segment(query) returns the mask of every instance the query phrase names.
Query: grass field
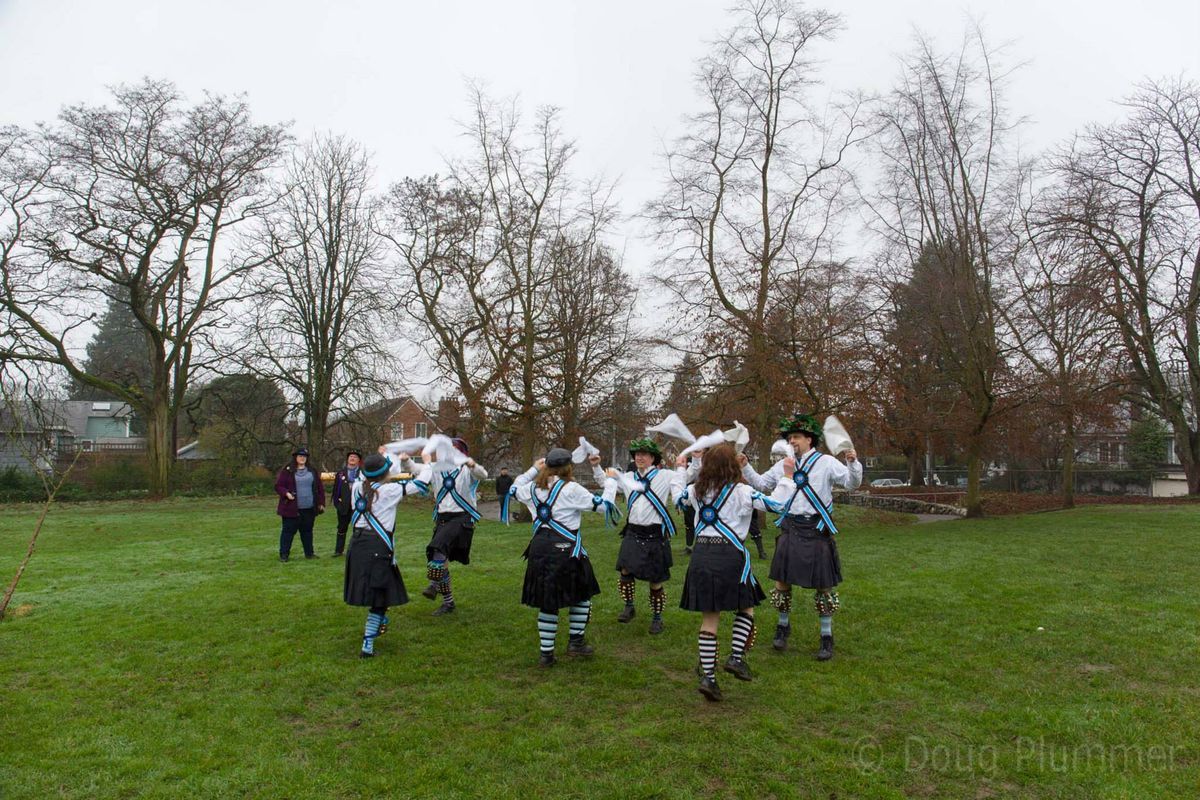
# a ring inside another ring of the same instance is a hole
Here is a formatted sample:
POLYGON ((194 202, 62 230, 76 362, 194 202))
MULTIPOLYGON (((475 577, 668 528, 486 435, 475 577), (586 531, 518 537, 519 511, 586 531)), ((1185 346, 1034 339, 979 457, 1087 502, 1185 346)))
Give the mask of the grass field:
MULTIPOLYGON (((261 499, 62 506, 52 514, 0 635, 0 798, 219 797, 293 798, 420 797, 1193 798, 1200 788, 1200 507, 1092 508, 1072 512, 922 525, 839 508, 844 572, 834 661, 814 662, 818 626, 805 596, 793 616, 793 650, 780 656, 768 646, 775 613, 760 607, 761 644, 748 656, 756 681, 721 680, 726 702, 708 705, 695 689, 697 617, 676 608, 686 562, 678 546, 664 635, 648 636, 644 586, 639 587, 640 616, 629 626, 616 624, 615 535, 595 523, 584 534, 603 587, 589 632, 597 657, 538 670, 534 613, 518 604, 528 526, 483 522, 475 538, 475 564, 453 572, 459 613, 438 620, 420 595, 429 510, 410 509, 399 516, 399 560, 414 601, 391 613, 392 625, 373 660, 357 659, 364 611, 341 603, 341 560, 331 559, 333 517, 318 519, 318 560, 278 563, 274 503, 261 499)), ((0 577, 7 583, 25 547, 34 517, 32 508, 0 508, 0 577)), ((728 652, 728 618, 720 631, 722 658, 728 652)))

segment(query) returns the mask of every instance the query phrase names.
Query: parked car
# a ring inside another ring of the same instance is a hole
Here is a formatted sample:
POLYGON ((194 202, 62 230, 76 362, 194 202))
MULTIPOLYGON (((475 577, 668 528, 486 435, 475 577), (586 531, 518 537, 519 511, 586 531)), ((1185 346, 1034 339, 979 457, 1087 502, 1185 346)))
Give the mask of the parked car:
POLYGON ((870 485, 873 487, 902 487, 908 484, 898 479, 890 478, 880 478, 872 481, 870 485))

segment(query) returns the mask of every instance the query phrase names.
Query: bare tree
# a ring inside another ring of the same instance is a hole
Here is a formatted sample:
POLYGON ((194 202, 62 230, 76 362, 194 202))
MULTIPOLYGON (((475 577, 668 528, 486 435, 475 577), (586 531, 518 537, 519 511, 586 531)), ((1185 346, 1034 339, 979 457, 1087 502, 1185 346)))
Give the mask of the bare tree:
POLYGON ((407 182, 391 191, 389 235, 408 274, 412 309, 424 318, 426 344, 439 372, 459 391, 475 435, 507 441, 527 463, 542 444, 579 425, 597 380, 614 364, 612 354, 623 349, 628 309, 623 270, 603 242, 614 215, 608 186, 578 184, 569 169, 575 145, 560 131, 558 109, 541 108, 531 126, 524 126, 514 102, 496 103, 477 89, 472 94, 472 119, 464 131, 470 142, 470 155, 452 164, 449 178, 407 182))
POLYGON ((368 156, 359 144, 339 136, 318 136, 292 155, 280 192, 281 200, 265 217, 258 233, 258 248, 265 266, 255 274, 253 300, 244 319, 242 339, 249 345, 241 353, 241 365, 279 383, 296 402, 312 464, 320 464, 332 412, 374 394, 396 366, 389 346, 395 338, 395 303, 381 259, 381 242, 376 231, 377 204, 370 195, 372 176, 368 156))
POLYGON ((174 426, 191 377, 203 355, 197 344, 205 331, 221 322, 224 306, 239 298, 242 281, 258 262, 231 252, 226 243, 230 231, 262 211, 264 175, 276 162, 287 137, 282 126, 252 124, 246 102, 213 96, 187 107, 172 84, 150 81, 113 90, 113 106, 76 106, 65 109, 40 141, 44 167, 40 211, 22 231, 20 252, 3 265, 0 306, 9 321, 3 346, 6 357, 55 364, 77 382, 107 392, 129 404, 146 422, 152 496, 169 493, 169 469, 174 457, 174 426), (127 305, 143 331, 152 365, 149 385, 126 385, 87 371, 77 356, 74 336, 89 325, 106 300, 127 305))
POLYGON ((605 416, 605 409, 614 402, 617 394, 616 384, 626 379, 625 368, 634 366, 633 351, 638 345, 632 319, 636 294, 613 251, 591 238, 576 241, 564 236, 557 245, 555 259, 560 262, 555 269, 547 300, 558 341, 544 379, 545 391, 560 398, 561 403, 553 415, 558 441, 569 442, 583 434, 605 416))
POLYGON ((489 348, 480 340, 496 334, 494 309, 502 307, 511 290, 494 276, 495 248, 482 199, 454 180, 431 177, 420 180, 408 179, 391 187, 384 204, 382 235, 395 251, 406 312, 420 322, 415 338, 428 358, 435 376, 457 391, 464 412, 460 434, 465 435, 479 454, 492 454, 489 440, 491 409, 489 401, 507 364, 507 348, 489 348))
POLYGON ((1200 226, 1200 87, 1189 81, 1167 80, 1145 85, 1123 103, 1129 116, 1119 123, 1089 127, 1052 165, 1062 187, 1048 222, 1057 225, 1082 252, 1102 266, 1104 308, 1115 325, 1134 376, 1144 393, 1133 398, 1164 418, 1172 429, 1177 452, 1187 477, 1189 494, 1200 493, 1200 226))
POLYGON ((1010 300, 1002 307, 1007 329, 1023 362, 1032 373, 1027 390, 1039 393, 1041 404, 1054 415, 1049 425, 1061 436, 1062 487, 1064 507, 1074 507, 1074 472, 1079 433, 1090 419, 1098 419, 1103 406, 1114 403, 1114 391, 1119 384, 1118 366, 1112 352, 1117 343, 1115 326, 1104 312, 1102 269, 1088 252, 1081 253, 1073 240, 1056 227, 1039 224, 1047 214, 1045 193, 1034 192, 1027 177, 1023 201, 1013 220, 1014 229, 1009 236, 1014 248, 1007 275, 1010 279, 1010 300))
POLYGON ((663 284, 672 296, 684 324, 683 339, 672 342, 676 348, 692 353, 700 370, 725 382, 720 396, 734 404, 753 405, 755 415, 749 420, 757 441, 769 441, 778 415, 791 402, 785 393, 777 391, 775 347, 786 331, 771 331, 771 324, 794 296, 783 289, 805 282, 807 272, 826 268, 848 175, 842 164, 848 151, 864 134, 857 100, 831 110, 815 110, 808 97, 818 78, 813 51, 839 31, 840 19, 827 11, 806 9, 786 0, 744 0, 736 7, 737 21, 699 64, 697 80, 706 108, 688 120, 688 131, 666 155, 668 178, 664 192, 646 210, 665 249, 663 284), (713 371, 708 368, 713 360, 735 361, 713 371))
POLYGON ((22 577, 32 558, 46 518, 54 503, 58 492, 66 481, 83 451, 76 449, 70 462, 62 469, 58 469, 57 458, 59 450, 56 431, 65 431, 56 409, 58 402, 36 391, 48 383, 43 364, 18 361, 0 361, 0 434, 4 439, 3 448, 8 453, 24 460, 41 481, 44 493, 41 510, 34 526, 25 552, 0 600, 0 621, 4 617, 22 577))
POLYGON ((925 332, 931 345, 938 348, 947 375, 953 379, 969 406, 964 419, 968 467, 967 516, 981 515, 980 480, 987 439, 1000 394, 996 376, 1004 363, 998 329, 996 270, 1003 259, 1000 247, 1013 196, 1004 186, 1016 169, 1002 147, 1009 128, 1001 98, 1004 78, 979 30, 974 30, 951 56, 939 53, 928 39, 918 38, 915 50, 903 61, 900 79, 879 109, 878 153, 883 178, 871 205, 889 246, 900 256, 899 269, 884 280, 903 283, 921 267, 935 277, 937 311, 928 319, 925 332))

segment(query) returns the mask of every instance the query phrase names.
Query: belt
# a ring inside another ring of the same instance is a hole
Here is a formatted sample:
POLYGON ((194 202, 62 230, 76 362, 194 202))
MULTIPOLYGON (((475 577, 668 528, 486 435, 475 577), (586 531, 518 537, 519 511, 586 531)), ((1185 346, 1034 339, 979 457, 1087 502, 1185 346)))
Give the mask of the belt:
POLYGON ((721 545, 732 546, 733 543, 727 538, 723 536, 716 536, 698 535, 695 542, 698 544, 721 545))
POLYGON ((813 524, 817 523, 821 518, 819 514, 813 514, 809 515, 801 514, 788 514, 785 518, 802 523, 813 524))

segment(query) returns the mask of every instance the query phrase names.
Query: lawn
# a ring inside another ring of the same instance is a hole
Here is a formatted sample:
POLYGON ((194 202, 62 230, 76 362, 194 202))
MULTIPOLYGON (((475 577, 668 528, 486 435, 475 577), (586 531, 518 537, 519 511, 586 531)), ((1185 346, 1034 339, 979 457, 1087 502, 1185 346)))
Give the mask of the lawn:
MULTIPOLYGON (((1200 779, 1200 506, 1087 508, 1071 512, 915 525, 903 518, 839 507, 844 573, 834 661, 814 662, 818 626, 803 592, 793 617, 792 651, 778 655, 769 646, 775 612, 760 607, 760 644, 748 656, 756 681, 721 680, 726 702, 710 705, 695 690, 697 616, 676 608, 686 563, 680 543, 663 636, 649 636, 644 586, 639 587, 640 614, 631 625, 618 625, 613 565, 618 538, 594 523, 584 537, 603 585, 589 632, 597 657, 538 670, 534 613, 518 604, 528 526, 483 522, 475 538, 475 564, 454 569, 458 614, 437 620, 420 594, 429 521, 427 507, 400 514, 399 559, 414 601, 396 611, 372 661, 356 658, 364 612, 341 603, 341 561, 331 558, 333 517, 318 520, 318 560, 279 563, 273 501, 207 500, 61 505, 51 516, 0 634, 0 797, 328 798, 369 797, 1141 798, 1196 797, 1200 779)), ((8 582, 28 540, 33 508, 0 508, 0 578, 8 582)), ((721 657, 728 652, 728 618, 721 631, 721 657)))

